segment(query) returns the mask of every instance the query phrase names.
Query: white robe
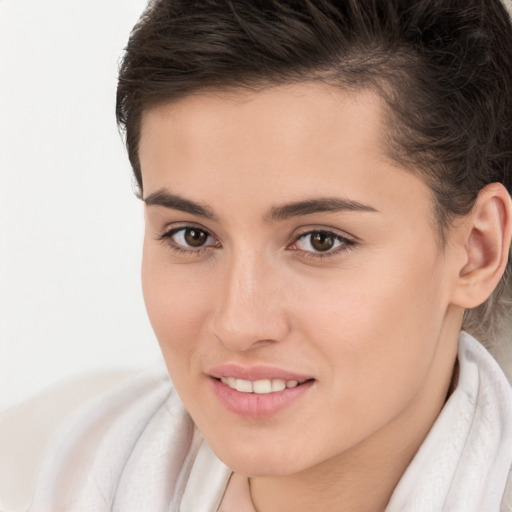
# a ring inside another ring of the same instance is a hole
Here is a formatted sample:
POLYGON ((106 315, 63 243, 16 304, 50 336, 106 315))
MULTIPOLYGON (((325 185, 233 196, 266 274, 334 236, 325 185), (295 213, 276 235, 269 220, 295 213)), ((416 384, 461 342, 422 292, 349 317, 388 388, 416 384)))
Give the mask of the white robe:
MULTIPOLYGON (((190 419, 163 369, 143 374, 97 400, 75 415, 51 446, 43 466, 30 512, 216 512, 222 500, 231 472, 212 452, 190 419)), ((509 384, 496 362, 479 343, 466 333, 462 333, 459 345, 459 360, 460 372, 458 384, 394 492, 385 512, 512 512, 512 482, 507 480, 512 467, 512 392, 509 384)))

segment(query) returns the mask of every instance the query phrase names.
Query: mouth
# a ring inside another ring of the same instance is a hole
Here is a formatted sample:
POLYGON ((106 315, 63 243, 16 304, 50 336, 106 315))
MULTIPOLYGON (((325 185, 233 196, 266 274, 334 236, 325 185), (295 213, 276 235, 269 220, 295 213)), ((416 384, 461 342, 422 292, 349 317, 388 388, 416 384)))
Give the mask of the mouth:
POLYGON ((265 418, 276 414, 308 396, 316 381, 314 378, 276 369, 261 367, 245 369, 226 364, 225 368, 218 368, 209 375, 214 394, 222 405, 230 412, 238 416, 253 419, 265 418))
POLYGON ((301 382, 297 380, 273 379, 248 380, 231 377, 220 377, 218 380, 232 389, 242 393, 257 394, 267 394, 279 392, 288 389, 292 389, 314 379, 307 379, 301 382))

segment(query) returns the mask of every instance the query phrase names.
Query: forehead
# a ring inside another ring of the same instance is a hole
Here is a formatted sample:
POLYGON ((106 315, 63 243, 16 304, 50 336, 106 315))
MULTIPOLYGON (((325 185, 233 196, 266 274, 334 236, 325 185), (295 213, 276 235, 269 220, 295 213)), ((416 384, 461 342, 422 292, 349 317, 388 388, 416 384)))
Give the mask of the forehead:
POLYGON ((179 137, 181 142, 190 143, 195 140, 203 147, 213 135, 235 135, 240 142, 249 142, 253 146, 263 144, 267 147, 286 149, 286 142, 294 143, 299 137, 306 138, 312 143, 320 139, 328 139, 330 134, 339 134, 342 127, 350 127, 338 144, 368 143, 376 149, 382 136, 381 122, 385 117, 383 103, 378 95, 369 89, 354 92, 317 82, 303 83, 268 87, 260 91, 236 89, 197 93, 168 104, 159 105, 143 113, 141 123, 141 148, 147 140, 165 132, 175 138, 179 137), (358 135, 350 140, 347 136, 356 131, 358 135))
POLYGON ((386 110, 380 97, 370 90, 351 92, 319 83, 305 83, 269 88, 259 92, 241 91, 224 91, 193 95, 174 103, 153 108, 143 115, 141 127, 140 157, 145 197, 164 187, 193 199, 224 202, 226 191, 230 191, 229 199, 233 201, 238 197, 246 204, 254 201, 255 208, 261 205, 303 199, 305 195, 326 197, 335 194, 365 203, 371 198, 377 210, 384 195, 404 198, 404 187, 421 188, 424 195, 430 197, 429 190, 419 178, 393 161, 386 155, 386 110))

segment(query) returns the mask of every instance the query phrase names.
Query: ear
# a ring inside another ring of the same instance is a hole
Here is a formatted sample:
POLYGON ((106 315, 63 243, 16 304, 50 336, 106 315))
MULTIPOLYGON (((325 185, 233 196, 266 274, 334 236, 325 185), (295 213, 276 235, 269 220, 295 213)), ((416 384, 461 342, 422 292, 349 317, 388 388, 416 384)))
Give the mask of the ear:
POLYGON ((471 212, 464 223, 460 226, 462 237, 459 241, 464 249, 456 285, 454 290, 453 303, 465 308, 474 308, 485 302, 498 284, 505 270, 510 251, 512 234, 512 203, 510 195, 502 184, 492 183, 481 190, 471 212))

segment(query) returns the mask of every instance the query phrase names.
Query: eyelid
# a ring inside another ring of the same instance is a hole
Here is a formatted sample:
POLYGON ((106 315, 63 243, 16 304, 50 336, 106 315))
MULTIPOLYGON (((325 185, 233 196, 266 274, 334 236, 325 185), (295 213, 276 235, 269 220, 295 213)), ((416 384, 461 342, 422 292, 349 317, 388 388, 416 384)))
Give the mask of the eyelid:
POLYGON ((197 229, 205 232, 217 239, 219 238, 214 234, 212 230, 199 223, 191 221, 184 221, 182 222, 175 222, 167 224, 161 229, 161 233, 157 234, 158 237, 161 238, 168 236, 179 231, 183 229, 197 229))
POLYGON ((221 247, 221 244, 217 236, 210 230, 199 224, 189 222, 178 225, 174 224, 165 228, 161 234, 157 234, 157 240, 162 241, 167 247, 176 252, 182 254, 187 254, 196 255, 209 250, 221 247), (176 243, 172 238, 175 234, 188 229, 196 229, 207 234, 208 238, 212 238, 215 242, 214 244, 206 244, 202 246, 196 247, 189 246, 176 243))
POLYGON ((352 249, 352 248, 359 243, 358 238, 345 232, 341 232, 334 228, 322 226, 308 226, 302 228, 294 234, 292 242, 287 247, 287 249, 299 252, 305 257, 314 258, 318 258, 334 256, 352 249), (292 248, 300 239, 316 233, 322 233, 331 235, 336 239, 342 242, 340 246, 334 248, 326 251, 310 251, 298 248, 292 248))
POLYGON ((333 227, 321 225, 307 225, 309 226, 304 226, 296 230, 292 236, 293 240, 297 240, 299 238, 308 234, 320 232, 324 233, 328 233, 333 235, 338 238, 341 238, 347 241, 354 243, 358 243, 361 241, 358 237, 347 232, 333 227))

